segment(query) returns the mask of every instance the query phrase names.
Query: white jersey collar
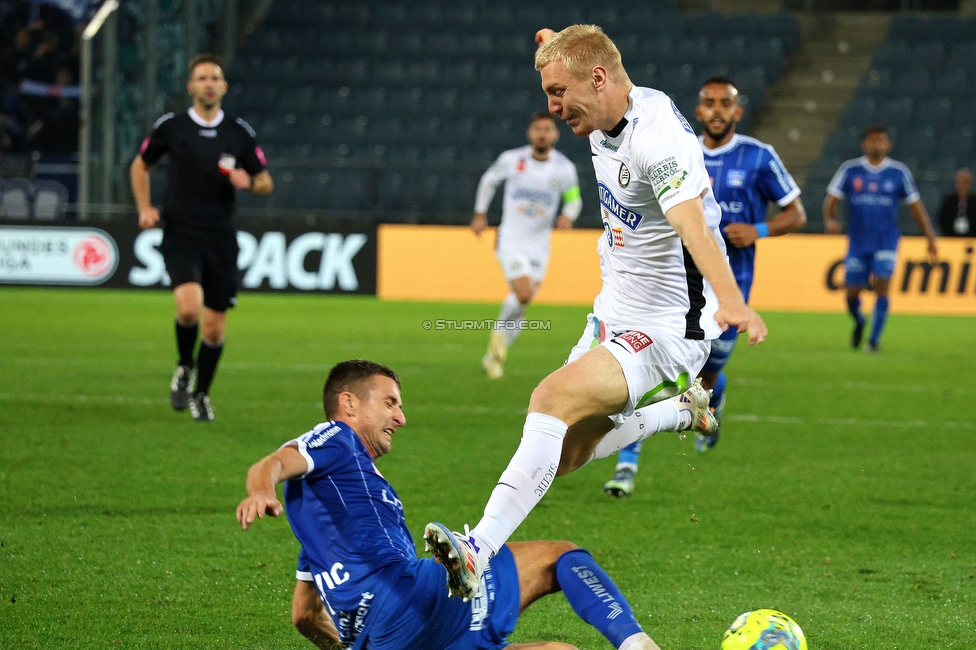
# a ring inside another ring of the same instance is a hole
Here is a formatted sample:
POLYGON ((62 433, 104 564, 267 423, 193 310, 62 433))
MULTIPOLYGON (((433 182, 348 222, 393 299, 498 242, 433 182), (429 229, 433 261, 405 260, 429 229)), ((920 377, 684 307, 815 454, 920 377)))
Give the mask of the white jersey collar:
POLYGON ((879 165, 875 166, 871 164, 866 156, 862 156, 860 159, 862 166, 872 173, 880 172, 891 165, 891 159, 887 157, 884 158, 879 165))
POLYGON ((704 154, 708 156, 718 156, 727 153, 736 147, 740 142, 740 136, 735 132, 729 142, 714 149, 706 148, 704 144, 704 135, 698 137, 700 143, 701 143, 704 154))
POLYGON ((192 105, 187 111, 190 118, 197 124, 203 127, 212 128, 220 124, 224 118, 224 113, 222 109, 218 111, 217 115, 212 122, 208 122, 201 117, 195 110, 192 105))

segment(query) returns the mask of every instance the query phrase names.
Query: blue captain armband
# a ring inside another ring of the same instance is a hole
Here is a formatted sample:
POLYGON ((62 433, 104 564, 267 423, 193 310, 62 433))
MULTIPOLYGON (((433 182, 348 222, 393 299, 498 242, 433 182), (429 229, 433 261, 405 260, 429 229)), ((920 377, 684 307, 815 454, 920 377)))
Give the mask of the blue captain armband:
POLYGON ((769 228, 768 223, 762 222, 754 225, 757 233, 757 238, 764 238, 769 236, 769 228))

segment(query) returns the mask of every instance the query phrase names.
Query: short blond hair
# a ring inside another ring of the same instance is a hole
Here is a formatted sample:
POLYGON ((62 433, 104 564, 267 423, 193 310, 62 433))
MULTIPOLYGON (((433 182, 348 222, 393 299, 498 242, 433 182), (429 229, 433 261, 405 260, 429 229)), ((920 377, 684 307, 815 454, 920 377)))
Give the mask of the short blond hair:
POLYGON ((599 26, 574 24, 559 32, 544 46, 538 50, 535 60, 535 69, 539 70, 556 60, 561 61, 572 76, 578 79, 589 78, 594 67, 600 66, 606 69, 610 78, 616 81, 629 80, 622 64, 620 52, 612 41, 599 26))

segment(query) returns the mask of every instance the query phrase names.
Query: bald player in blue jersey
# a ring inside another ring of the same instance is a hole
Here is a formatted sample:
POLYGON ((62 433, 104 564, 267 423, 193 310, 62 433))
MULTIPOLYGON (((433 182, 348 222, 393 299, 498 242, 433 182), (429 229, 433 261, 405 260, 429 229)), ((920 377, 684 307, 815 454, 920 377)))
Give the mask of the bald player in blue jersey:
POLYGON ((864 130, 861 146, 865 156, 844 162, 829 183, 823 209, 825 229, 828 234, 839 234, 842 229, 836 215, 838 202, 847 198, 849 247, 845 261, 845 282, 848 309, 855 323, 851 338, 852 348, 859 349, 866 321, 860 310, 860 293, 869 286, 877 295, 867 351, 877 352, 888 312, 890 279, 894 272, 900 231, 898 221, 899 204, 904 203, 928 240, 928 253, 934 259, 938 253, 935 234, 908 167, 887 157, 891 144, 885 126, 870 126, 864 130))
POLYGON ((399 377, 389 368, 373 362, 356 360, 340 363, 331 370, 322 393, 327 420, 250 467, 246 485, 248 496, 237 508, 237 518, 243 529, 265 515, 279 516, 283 508, 276 495, 275 484, 284 481, 285 512, 301 547, 292 610, 293 625, 319 648, 365 650, 487 650, 502 649, 575 650, 569 643, 545 642, 511 645, 504 640, 514 629, 518 615, 536 599, 562 590, 575 611, 620 650, 660 650, 643 631, 617 587, 587 552, 568 542, 537 541, 507 544, 491 561, 483 576, 480 594, 468 602, 449 597, 445 586, 448 572, 431 558, 418 559, 414 542, 405 522, 402 502, 373 462, 391 449, 392 436, 406 421, 402 408, 399 377))
MULTIPOLYGON (((746 302, 748 303, 753 282, 756 251, 755 242, 760 238, 783 235, 796 231, 806 223, 806 213, 799 196, 801 191, 782 163, 773 147, 753 138, 736 134, 736 128, 743 115, 738 89, 732 80, 723 76, 714 76, 702 83, 695 115, 702 126, 701 144, 713 191, 722 211, 721 228, 733 274, 746 302), (767 205, 776 203, 781 211, 767 222, 767 205)), ((699 375, 704 387, 712 391, 710 406, 714 411, 720 428, 710 434, 695 433, 698 451, 705 451, 717 445, 725 401, 726 376, 723 370, 737 341, 738 329, 729 327, 718 339, 712 341, 710 354, 699 375)), ((628 497, 633 493, 642 440, 620 451, 614 476, 603 486, 607 496, 628 497)))

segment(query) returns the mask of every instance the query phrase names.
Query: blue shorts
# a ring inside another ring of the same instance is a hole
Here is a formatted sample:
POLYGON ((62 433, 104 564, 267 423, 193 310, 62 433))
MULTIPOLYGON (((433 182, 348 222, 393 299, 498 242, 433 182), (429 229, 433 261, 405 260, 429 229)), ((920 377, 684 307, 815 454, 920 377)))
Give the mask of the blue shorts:
POLYGON ((701 372, 710 373, 717 373, 721 371, 727 363, 737 342, 738 332, 736 327, 730 326, 719 338, 711 341, 711 350, 701 372))
POLYGON ((353 650, 402 650, 408 648, 431 650, 499 650, 509 645, 506 640, 515 627, 519 612, 520 598, 519 580, 514 558, 506 545, 489 563, 482 580, 482 587, 479 597, 465 603, 448 595, 446 569, 429 558, 412 561, 385 594, 379 594, 366 617, 364 629, 352 646, 353 650))
POLYGON ((894 273, 897 255, 897 251, 893 249, 877 250, 870 251, 858 250, 851 248, 845 260, 845 285, 849 287, 867 287, 870 275, 887 280, 891 278, 894 273))

